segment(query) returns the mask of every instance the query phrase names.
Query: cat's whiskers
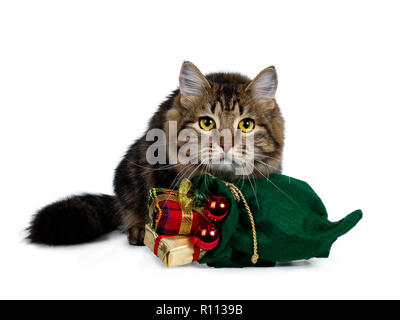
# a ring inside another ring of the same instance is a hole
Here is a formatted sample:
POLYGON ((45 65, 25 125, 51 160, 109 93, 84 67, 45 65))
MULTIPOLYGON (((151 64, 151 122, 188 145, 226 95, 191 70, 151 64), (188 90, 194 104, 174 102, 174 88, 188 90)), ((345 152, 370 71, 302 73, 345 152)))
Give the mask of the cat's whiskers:
POLYGON ((199 163, 189 176, 188 179, 191 179, 199 168, 202 166, 203 162, 203 161, 199 163))
MULTIPOLYGON (((291 201, 303 212, 304 212, 303 208, 291 197, 285 192, 280 188, 266 176, 260 171, 258 170, 260 169, 254 168, 266 179, 267 179, 269 183, 270 183, 279 191, 291 201)), ((269 172, 268 176, 270 174, 269 172)))
POLYGON ((273 166, 261 160, 255 158, 254 160, 261 164, 262 164, 268 167, 278 171, 280 169, 278 168, 273 166))
MULTIPOLYGON (((186 174, 195 164, 189 164, 190 162, 186 164, 187 166, 179 171, 172 182, 170 187, 173 189, 177 187, 178 183, 180 183, 181 180, 186 174)), ((198 154, 197 154, 192 158, 198 157, 198 154)), ((182 165, 182 163, 179 163, 179 165, 182 165)))
POLYGON ((282 160, 279 158, 272 157, 262 153, 254 152, 254 157, 257 157, 258 156, 262 158, 267 158, 278 161, 279 162, 282 160))
MULTIPOLYGON (((131 160, 126 157, 123 158, 129 162, 129 163, 139 167, 143 169, 154 171, 164 170, 168 170, 174 167, 181 165, 181 163, 171 164, 157 164, 161 166, 161 167, 156 168, 152 167, 155 165, 149 164, 149 167, 141 165, 131 160)), ((195 159, 194 157, 193 159, 189 159, 189 161, 195 159)))
POLYGON ((257 195, 257 184, 253 175, 254 163, 253 163, 250 161, 246 161, 245 159, 241 158, 239 159, 243 161, 242 162, 241 165, 244 167, 250 165, 252 166, 251 171, 251 173, 246 175, 242 175, 243 182, 244 184, 244 177, 246 177, 249 182, 254 194, 256 201, 257 206, 259 207, 259 203, 257 195), (252 183, 252 179, 254 181, 252 183), (253 187, 253 183, 254 182, 254 185, 253 187))
POLYGON ((188 166, 184 168, 180 171, 177 174, 172 182, 170 186, 171 189, 175 189, 177 187, 181 180, 186 174, 191 168, 192 170, 192 166, 188 165, 188 166))

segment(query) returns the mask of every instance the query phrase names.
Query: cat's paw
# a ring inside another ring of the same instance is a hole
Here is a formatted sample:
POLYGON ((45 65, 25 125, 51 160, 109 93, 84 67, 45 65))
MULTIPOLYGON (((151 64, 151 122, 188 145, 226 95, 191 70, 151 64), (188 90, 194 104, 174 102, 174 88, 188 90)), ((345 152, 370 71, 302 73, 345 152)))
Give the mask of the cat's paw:
POLYGON ((144 245, 144 238, 145 230, 144 226, 140 225, 141 226, 135 226, 131 227, 128 231, 128 240, 131 245, 144 245))

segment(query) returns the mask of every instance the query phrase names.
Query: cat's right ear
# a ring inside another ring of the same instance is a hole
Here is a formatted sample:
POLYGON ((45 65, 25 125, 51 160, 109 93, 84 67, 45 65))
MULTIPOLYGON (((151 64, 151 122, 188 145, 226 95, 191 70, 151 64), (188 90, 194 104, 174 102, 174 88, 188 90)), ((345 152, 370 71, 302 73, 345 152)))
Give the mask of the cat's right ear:
POLYGON ((277 75, 275 67, 271 66, 263 70, 258 74, 254 80, 250 82, 246 89, 252 92, 253 96, 258 100, 262 100, 266 101, 274 99, 278 81, 277 80, 277 75))
POLYGON ((205 89, 210 88, 210 84, 204 76, 200 71, 193 63, 187 61, 182 64, 179 79, 179 84, 181 96, 181 102, 183 103, 186 101, 192 101, 196 98, 201 97, 205 89))

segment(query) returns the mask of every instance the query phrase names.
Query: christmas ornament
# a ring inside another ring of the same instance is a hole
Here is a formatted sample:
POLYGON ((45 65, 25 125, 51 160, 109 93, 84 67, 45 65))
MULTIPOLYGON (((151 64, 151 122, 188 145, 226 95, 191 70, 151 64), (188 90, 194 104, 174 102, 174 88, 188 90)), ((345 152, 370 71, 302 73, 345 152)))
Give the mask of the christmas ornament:
POLYGON ((204 212, 207 217, 212 221, 217 222, 222 220, 226 217, 229 212, 231 205, 230 201, 227 197, 218 195, 214 195, 207 199, 207 200, 204 206, 204 212))
POLYGON ((218 244, 219 240, 219 232, 215 225, 211 224, 208 225, 204 227, 199 227, 196 233, 197 238, 198 237, 197 241, 197 245, 201 248, 207 250, 211 250, 215 248, 218 244))

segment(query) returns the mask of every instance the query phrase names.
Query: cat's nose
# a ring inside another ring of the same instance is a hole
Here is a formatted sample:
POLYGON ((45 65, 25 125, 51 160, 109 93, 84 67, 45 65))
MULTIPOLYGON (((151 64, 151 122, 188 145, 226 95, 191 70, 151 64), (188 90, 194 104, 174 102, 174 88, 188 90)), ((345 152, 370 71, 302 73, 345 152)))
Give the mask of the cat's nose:
POLYGON ((231 143, 227 143, 223 141, 221 141, 220 144, 221 147, 226 154, 230 149, 231 149, 232 145, 231 143))

